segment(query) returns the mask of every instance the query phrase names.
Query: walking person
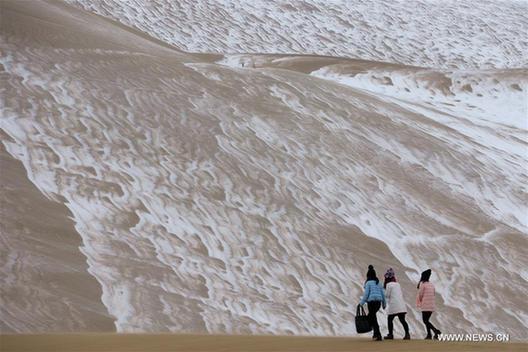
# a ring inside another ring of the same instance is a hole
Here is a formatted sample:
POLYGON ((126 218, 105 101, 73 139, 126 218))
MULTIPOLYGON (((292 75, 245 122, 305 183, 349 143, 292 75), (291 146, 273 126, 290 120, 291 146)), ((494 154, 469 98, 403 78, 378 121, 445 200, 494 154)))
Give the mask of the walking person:
POLYGON ((435 310, 435 289, 433 284, 429 281, 431 274, 431 269, 429 269, 423 272, 422 272, 420 281, 417 286, 418 290, 416 301, 416 305, 422 312, 422 316, 423 322, 426 326, 427 334, 425 339, 430 339, 434 338, 436 341, 441 333, 439 329, 435 328, 433 324, 430 321, 431 316, 435 310), (435 333, 433 338, 431 332, 435 333))
POLYGON ((369 265, 367 273, 367 277, 366 281, 364 285, 364 293, 360 301, 360 305, 367 303, 368 311, 368 318, 374 332, 373 339, 377 341, 382 341, 382 337, 377 320, 376 314, 379 310, 381 306, 385 309, 386 304, 384 290, 380 283, 375 271, 372 265, 369 265))
POLYGON ((404 329, 405 333, 404 340, 410 340, 409 327, 405 318, 407 311, 400 284, 398 283, 393 269, 389 268, 384 276, 384 283, 385 295, 387 303, 388 325, 388 334, 384 339, 394 339, 393 332, 393 321, 396 316, 399 320, 404 329))

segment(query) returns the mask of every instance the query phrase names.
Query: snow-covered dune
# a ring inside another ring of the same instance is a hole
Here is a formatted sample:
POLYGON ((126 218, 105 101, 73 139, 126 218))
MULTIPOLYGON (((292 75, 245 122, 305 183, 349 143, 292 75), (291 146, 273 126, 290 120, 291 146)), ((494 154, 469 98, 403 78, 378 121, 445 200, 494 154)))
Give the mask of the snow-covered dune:
MULTIPOLYGON (((70 209, 92 275, 102 286, 102 301, 120 332, 182 332, 353 335, 353 314, 361 293, 366 266, 373 263, 381 276, 388 266, 395 268, 406 295, 413 334, 422 337, 419 315, 412 306, 420 270, 432 268, 439 295, 437 319, 444 332, 505 332, 522 339, 528 326, 528 312, 524 294, 528 279, 527 169, 526 72, 522 69, 452 70, 418 68, 399 64, 318 56, 228 55, 229 47, 217 55, 196 55, 183 52, 165 43, 101 17, 59 2, 1 2, 2 141, 10 155, 23 163, 29 178, 43 194, 70 209)), ((511 56, 484 55, 469 63, 454 49, 450 65, 522 65, 522 53, 516 52, 524 39, 511 39, 511 56)), ((171 28, 164 8, 126 5, 126 11, 147 16, 133 25, 141 29, 158 16, 161 22, 149 29, 163 39, 158 28, 171 28)), ((440 56, 419 57, 414 64, 442 62, 440 56)), ((4 264, 2 281, 21 274, 4 264)), ((94 10, 108 9, 114 2, 94 2, 94 10)), ((200 33, 188 18, 182 27, 200 33)), ((33 299, 37 307, 45 299, 37 295, 33 299)), ((523 3, 509 3, 504 13, 523 3)), ((6 301, 6 311, 17 306, 6 301)), ((193 8, 203 10, 205 2, 193 8)))
POLYGON ((129 0, 124 2, 117 0, 67 0, 67 2, 134 27, 183 50, 198 52, 237 53, 290 53, 327 55, 441 68, 518 68, 528 66, 528 2, 521 0, 441 0, 300 0, 296 1, 236 0, 181 0, 177 1, 159 0, 129 0))

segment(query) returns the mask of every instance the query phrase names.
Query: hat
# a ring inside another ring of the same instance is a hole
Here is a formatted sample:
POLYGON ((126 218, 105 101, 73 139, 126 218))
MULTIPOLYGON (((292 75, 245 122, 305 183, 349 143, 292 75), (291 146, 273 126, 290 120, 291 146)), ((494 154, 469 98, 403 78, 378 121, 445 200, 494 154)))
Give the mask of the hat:
POLYGON ((431 275, 431 269, 427 269, 421 273, 421 277, 419 282, 417 286, 419 288, 421 283, 424 282, 428 282, 431 275))
POLYGON ((427 269, 421 273, 421 277, 420 281, 423 282, 425 282, 429 281, 431 274, 431 269, 427 269))
POLYGON ((391 268, 389 268, 384 275, 385 279, 391 279, 395 278, 395 273, 393 269, 391 268))
POLYGON ((373 265, 369 265, 368 267, 367 276, 367 280, 373 280, 377 279, 376 271, 374 269, 373 265))

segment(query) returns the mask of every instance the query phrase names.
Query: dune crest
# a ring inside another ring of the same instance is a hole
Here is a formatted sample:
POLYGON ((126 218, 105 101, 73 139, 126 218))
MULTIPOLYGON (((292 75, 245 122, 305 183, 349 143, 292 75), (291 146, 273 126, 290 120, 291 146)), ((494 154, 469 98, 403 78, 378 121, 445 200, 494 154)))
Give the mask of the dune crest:
POLYGON ((414 0, 410 3, 404 0, 332 0, 275 1, 257 0, 223 0, 219 1, 197 0, 151 0, 146 3, 141 0, 129 0, 124 3, 118 0, 65 0, 71 4, 115 20, 190 52, 211 52, 223 54, 246 53, 290 54, 315 54, 378 61, 384 61, 424 67, 469 69, 482 68, 519 68, 528 66, 527 44, 523 34, 528 32, 528 5, 525 1, 453 0, 444 1, 414 0))

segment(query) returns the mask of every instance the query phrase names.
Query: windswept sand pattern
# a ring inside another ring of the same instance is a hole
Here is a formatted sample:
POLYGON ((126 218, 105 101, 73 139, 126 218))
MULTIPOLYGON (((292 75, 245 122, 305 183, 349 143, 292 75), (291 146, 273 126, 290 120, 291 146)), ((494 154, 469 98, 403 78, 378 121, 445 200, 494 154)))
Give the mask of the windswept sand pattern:
MULTIPOLYGON (((465 71, 443 71, 398 65, 354 60, 271 55, 227 55, 217 62, 231 67, 270 68, 275 67, 306 72, 314 76, 338 82, 380 96, 385 100, 422 115, 433 122, 437 122, 447 126, 448 130, 437 136, 445 140, 444 133, 451 134, 454 140, 461 139, 479 144, 486 155, 495 161, 494 167, 497 171, 488 176, 484 173, 481 177, 488 178, 487 184, 467 183, 467 177, 457 177, 452 167, 447 168, 444 160, 429 160, 428 156, 405 155, 408 161, 421 164, 437 177, 474 200, 484 212, 507 223, 521 231, 525 231, 528 225, 525 206, 527 194, 518 188, 525 180, 526 174, 519 171, 519 166, 526 168, 528 117, 527 105, 528 69, 465 71), (515 182, 504 184, 494 182, 497 172, 509 177, 519 177, 515 182), (504 197, 504 187, 513 187, 507 193, 510 197, 504 197), (306 65, 306 60, 313 65, 306 65)), ((384 146, 390 151, 396 146, 387 141, 384 146)), ((457 149, 465 148, 464 144, 457 144, 457 149)), ((432 129, 431 134, 436 135, 432 129)))
POLYGON ((519 68, 528 66, 528 5, 527 1, 459 0, 436 1, 426 0, 314 0, 292 1, 238 0, 181 0, 177 1, 159 0, 132 0, 124 2, 117 0, 66 0, 70 3, 137 28, 181 49, 196 52, 237 53, 289 53, 329 55, 439 68, 519 68))
MULTIPOLYGON (((55 3, 2 2, 2 84, 5 88, 1 125, 8 138, 2 140, 9 153, 23 163, 31 180, 47 196, 67 206, 73 215, 92 274, 102 286, 102 300, 121 332, 152 331, 353 335, 353 313, 360 296, 366 265, 373 262, 380 273, 388 266, 394 266, 412 305, 419 271, 432 266, 440 295, 437 319, 446 332, 504 331, 522 339, 528 326, 528 313, 524 295, 528 282, 527 225, 523 213, 527 200, 527 130, 515 123, 502 123, 494 111, 482 118, 452 109, 438 109, 444 98, 428 103, 401 99, 400 92, 381 92, 383 86, 354 88, 335 82, 336 76, 320 78, 314 75, 336 74, 334 63, 320 65, 325 58, 288 59, 303 61, 302 67, 226 67, 229 57, 207 59, 177 51, 87 12, 55 3)), ((526 97, 525 73, 494 71, 470 74, 481 82, 496 81, 516 84, 526 97)), ((425 82, 418 70, 401 67, 413 82, 425 82)), ((420 337, 417 312, 410 310, 413 331, 420 337)), ((428 90, 419 85, 415 90, 436 96, 442 85, 428 90)), ((361 72, 371 70, 381 63, 362 63, 361 72)), ((342 77, 351 78, 349 67, 340 67, 342 77)), ((455 80, 460 71, 445 74, 455 80)), ((449 88, 455 96, 461 88, 449 88)))
MULTIPOLYGON (((100 300, 101 288, 97 281, 87 271, 86 257, 79 251, 81 240, 75 231, 73 222, 67 209, 63 204, 48 199, 27 179, 23 165, 7 153, 3 145, 0 145, 1 217, 0 236, 0 283, 1 287, 0 306, 0 332, 5 333, 65 332, 82 331, 115 331, 113 320, 100 300)), ((2 338, 2 349, 6 348, 2 338)))

